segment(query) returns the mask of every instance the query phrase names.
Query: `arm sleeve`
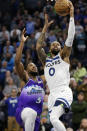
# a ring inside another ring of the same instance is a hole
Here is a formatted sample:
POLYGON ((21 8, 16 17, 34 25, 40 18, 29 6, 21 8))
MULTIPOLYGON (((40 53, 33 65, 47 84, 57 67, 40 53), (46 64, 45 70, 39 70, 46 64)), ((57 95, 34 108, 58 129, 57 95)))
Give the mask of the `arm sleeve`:
POLYGON ((68 32, 68 36, 66 41, 65 44, 67 47, 72 47, 73 42, 75 34, 75 28, 74 17, 71 17, 70 19, 68 32))

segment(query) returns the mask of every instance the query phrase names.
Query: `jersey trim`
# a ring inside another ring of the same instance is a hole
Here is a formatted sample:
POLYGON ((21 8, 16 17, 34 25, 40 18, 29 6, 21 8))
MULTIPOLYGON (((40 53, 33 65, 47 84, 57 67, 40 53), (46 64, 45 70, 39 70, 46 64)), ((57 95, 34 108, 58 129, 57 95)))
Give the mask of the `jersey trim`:
POLYGON ((56 57, 52 58, 48 58, 47 57, 46 62, 52 62, 52 60, 55 60, 61 58, 57 55, 56 57))

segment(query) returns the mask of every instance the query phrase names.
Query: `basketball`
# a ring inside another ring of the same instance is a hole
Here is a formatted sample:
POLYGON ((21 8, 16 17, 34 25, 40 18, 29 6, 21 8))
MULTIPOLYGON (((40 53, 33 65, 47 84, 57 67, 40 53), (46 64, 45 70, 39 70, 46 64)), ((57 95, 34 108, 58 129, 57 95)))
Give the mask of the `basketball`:
POLYGON ((54 6, 56 13, 61 16, 65 16, 69 14, 70 12, 69 5, 68 1, 69 3, 69 0, 56 0, 56 2, 54 6))

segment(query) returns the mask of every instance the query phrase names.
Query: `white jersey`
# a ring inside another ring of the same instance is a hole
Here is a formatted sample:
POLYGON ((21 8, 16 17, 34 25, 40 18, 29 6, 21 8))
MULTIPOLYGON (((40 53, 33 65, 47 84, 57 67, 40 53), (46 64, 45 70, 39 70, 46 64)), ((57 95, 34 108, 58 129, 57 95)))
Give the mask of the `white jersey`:
POLYGON ((59 56, 61 55, 57 55, 53 58, 47 58, 46 61, 45 69, 44 70, 45 76, 47 83, 48 86, 50 90, 50 94, 51 92, 55 92, 57 93, 62 90, 64 89, 62 88, 69 88, 70 77, 69 68, 69 64, 62 60, 63 59, 59 56))

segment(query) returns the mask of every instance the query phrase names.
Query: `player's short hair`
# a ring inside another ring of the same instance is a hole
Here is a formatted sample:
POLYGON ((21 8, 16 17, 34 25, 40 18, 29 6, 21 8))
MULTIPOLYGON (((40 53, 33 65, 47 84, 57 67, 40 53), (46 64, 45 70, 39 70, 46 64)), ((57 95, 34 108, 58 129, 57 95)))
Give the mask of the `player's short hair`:
POLYGON ((54 41, 50 44, 59 43, 60 45, 61 46, 60 42, 56 41, 54 41))

